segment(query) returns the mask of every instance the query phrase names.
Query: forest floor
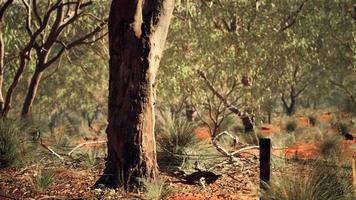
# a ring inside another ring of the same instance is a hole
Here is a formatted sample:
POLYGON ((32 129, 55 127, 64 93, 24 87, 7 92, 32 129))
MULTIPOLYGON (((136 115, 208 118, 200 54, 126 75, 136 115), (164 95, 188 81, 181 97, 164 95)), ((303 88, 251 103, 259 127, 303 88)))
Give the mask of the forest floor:
MULTIPOLYGON (((34 165, 28 166, 20 169, 10 168, 0 170, 0 199, 141 199, 141 194, 138 193, 126 194, 123 191, 107 189, 103 190, 99 189, 91 189, 95 182, 101 175, 104 165, 103 161, 95 168, 89 168, 75 165, 75 164, 66 165, 56 162, 50 162, 42 161, 34 165), (43 192, 36 188, 36 176, 38 172, 37 165, 48 168, 53 168, 54 172, 53 183, 43 192)), ((217 199, 258 199, 258 171, 258 161, 257 156, 248 156, 240 158, 241 164, 221 165, 214 170, 217 173, 224 173, 222 177, 215 182, 204 187, 199 184, 186 184, 180 181, 178 177, 166 172, 160 172, 160 179, 164 180, 170 189, 171 193, 167 199, 174 200, 194 200, 217 199)))
MULTIPOLYGON (((104 164, 104 156, 93 159, 89 157, 90 162, 85 162, 76 160, 63 162, 59 159, 48 152, 44 151, 46 156, 28 165, 17 168, 10 168, 0 169, 0 200, 13 199, 115 199, 143 199, 143 193, 126 193, 122 190, 106 189, 93 189, 91 188, 103 172, 104 164), (42 169, 52 170, 51 180, 47 187, 41 188, 41 184, 46 186, 45 180, 40 180, 37 178, 40 173, 43 173, 42 169)), ((252 200, 259 199, 259 157, 258 149, 252 149, 240 154, 238 158, 238 162, 232 162, 220 155, 218 159, 210 158, 216 163, 212 171, 217 174, 223 175, 213 183, 205 186, 198 184, 189 184, 183 183, 179 177, 173 174, 174 170, 169 170, 161 168, 159 178, 164 181, 170 190, 167 200, 204 200, 211 199, 252 200)), ((300 174, 300 167, 305 166, 298 161, 314 159, 320 159, 321 155, 321 144, 317 141, 309 142, 296 142, 284 148, 273 150, 272 164, 272 176, 282 176, 281 170, 293 174, 300 174), (283 162, 274 162, 280 158, 283 162)), ((259 127, 260 134, 274 136, 279 139, 279 134, 286 134, 284 129, 281 124, 276 123, 272 125, 264 125, 259 127)), ((351 141, 341 141, 339 144, 347 155, 348 158, 356 158, 356 140, 351 141)), ((302 116, 297 118, 300 127, 309 128, 311 127, 310 123, 307 118, 302 116)), ((333 116, 329 113, 325 113, 319 116, 319 121, 330 124, 333 116)), ((96 144, 83 146, 84 149, 99 149, 104 150, 104 144, 96 144)), ((209 139, 205 129, 201 128, 197 133, 198 138, 203 139, 209 139)), ((87 142, 87 139, 79 139, 73 143, 78 144, 87 142)), ((97 142, 106 138, 96 138, 97 142)), ((327 129, 333 129, 327 126, 327 129)))

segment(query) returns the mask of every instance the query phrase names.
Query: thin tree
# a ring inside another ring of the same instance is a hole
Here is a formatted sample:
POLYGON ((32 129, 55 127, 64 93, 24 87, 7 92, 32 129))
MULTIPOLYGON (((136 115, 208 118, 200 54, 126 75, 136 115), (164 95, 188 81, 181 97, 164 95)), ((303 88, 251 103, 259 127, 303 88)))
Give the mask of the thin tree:
POLYGON ((2 91, 4 78, 4 69, 5 49, 5 45, 2 32, 2 20, 6 10, 8 9, 11 4, 12 4, 13 0, 8 0, 1 4, 0 11, 0 117, 4 106, 4 100, 2 91))
POLYGON ((174 6, 174 0, 154 0, 150 1, 136 0, 113 0, 111 7, 109 19, 110 70, 109 85, 109 108, 107 133, 108 141, 108 155, 104 175, 96 182, 95 187, 123 187, 127 190, 131 190, 135 187, 139 186, 139 178, 155 179, 157 170, 156 155, 156 146, 154 132, 154 87, 155 79, 167 35, 168 29, 174 6))
POLYGON ((91 5, 93 1, 84 1, 80 0, 72 1, 64 1, 66 0, 58 1, 48 9, 47 13, 53 12, 53 17, 49 14, 44 15, 54 20, 54 22, 50 24, 46 24, 40 35, 36 34, 35 35, 36 27, 44 26, 43 21, 47 20, 40 16, 37 0, 30 3, 26 0, 22 0, 28 14, 27 15, 26 28, 29 38, 35 38, 32 48, 35 50, 36 56, 36 61, 35 70, 32 76, 23 105, 21 116, 24 118, 28 115, 30 111, 37 93, 41 78, 45 70, 62 57, 65 51, 75 47, 79 45, 90 44, 95 42, 102 38, 105 34, 99 34, 104 28, 106 24, 106 20, 100 18, 95 15, 86 8, 91 5), (77 36, 73 36, 69 38, 62 37, 65 31, 69 30, 73 24, 79 21, 83 21, 85 17, 92 18, 97 23, 96 27, 87 33, 77 36), (34 14, 35 20, 32 20, 32 14, 34 14), (48 34, 45 34, 44 30, 48 30, 48 34))

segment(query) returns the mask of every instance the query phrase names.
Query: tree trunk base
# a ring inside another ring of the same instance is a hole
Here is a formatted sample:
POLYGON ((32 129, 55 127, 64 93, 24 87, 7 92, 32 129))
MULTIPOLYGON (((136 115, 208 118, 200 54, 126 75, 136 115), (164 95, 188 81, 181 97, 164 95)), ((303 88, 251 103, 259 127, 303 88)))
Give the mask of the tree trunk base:
POLYGON ((115 175, 111 174, 104 174, 98 179, 92 188, 92 189, 103 188, 111 188, 111 189, 115 188, 119 188, 120 186, 119 182, 118 181, 116 177, 115 179, 115 175))

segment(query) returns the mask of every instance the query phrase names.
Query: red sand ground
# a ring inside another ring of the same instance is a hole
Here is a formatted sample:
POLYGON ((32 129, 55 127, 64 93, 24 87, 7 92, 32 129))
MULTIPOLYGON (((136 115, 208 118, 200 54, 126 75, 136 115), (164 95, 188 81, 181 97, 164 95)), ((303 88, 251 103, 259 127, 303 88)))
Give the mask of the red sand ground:
POLYGON ((198 139, 205 140, 207 140, 211 139, 211 134, 209 128, 205 127, 200 127, 198 128, 194 131, 198 139))
POLYGON ((299 117, 298 120, 298 125, 301 127, 306 127, 310 126, 310 123, 308 118, 306 117, 299 117))
MULTIPOLYGON (((320 144, 316 143, 310 143, 308 144, 296 144, 291 146, 284 150, 285 157, 288 158, 311 159, 315 159, 320 158, 321 154, 320 149, 320 144)), ((355 148, 356 144, 356 140, 352 140, 354 141, 341 141, 339 145, 341 146, 341 150, 343 151, 345 156, 351 158, 356 156, 355 148)))

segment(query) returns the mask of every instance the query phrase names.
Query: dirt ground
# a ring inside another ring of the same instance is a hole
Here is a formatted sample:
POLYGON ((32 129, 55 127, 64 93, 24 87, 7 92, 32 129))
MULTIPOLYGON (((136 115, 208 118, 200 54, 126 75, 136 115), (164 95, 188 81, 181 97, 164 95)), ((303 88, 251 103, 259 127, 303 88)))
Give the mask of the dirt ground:
MULTIPOLYGON (((57 163, 43 163, 44 165, 53 167, 55 171, 54 183, 48 188, 47 192, 41 192, 36 190, 33 182, 37 171, 35 165, 21 169, 9 168, 0 170, 0 199, 93 199, 141 199, 139 193, 126 194, 119 190, 94 190, 90 188, 95 182, 102 172, 103 168, 103 162, 95 168, 87 169, 73 165, 65 165, 57 163)), ((169 173, 163 172, 160 173, 160 178, 165 180, 172 192, 167 199, 174 200, 182 199, 187 200, 224 199, 258 199, 258 188, 255 187, 258 185, 258 161, 256 156, 247 156, 240 159, 241 163, 231 164, 223 164, 212 170, 218 174, 225 174, 215 182, 204 187, 199 184, 193 185, 182 183, 179 178, 169 173)))

